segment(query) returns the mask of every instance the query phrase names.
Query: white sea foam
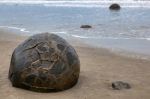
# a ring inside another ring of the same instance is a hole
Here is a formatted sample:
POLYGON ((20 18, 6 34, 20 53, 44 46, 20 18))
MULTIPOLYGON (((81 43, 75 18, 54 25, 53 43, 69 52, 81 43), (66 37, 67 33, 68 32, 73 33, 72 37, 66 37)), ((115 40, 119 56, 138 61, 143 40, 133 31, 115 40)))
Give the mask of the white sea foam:
POLYGON ((9 26, 0 26, 2 28, 12 29, 21 31, 22 32, 31 32, 29 31, 28 31, 24 28, 15 27, 9 26))
MULTIPOLYGON (((49 33, 61 34, 68 35, 69 35, 76 38, 87 39, 105 39, 118 40, 132 40, 130 39, 139 40, 145 40, 150 41, 150 38, 139 37, 137 38, 127 38, 123 37, 125 38, 119 37, 109 37, 95 36, 88 36, 78 35, 72 34, 68 34, 67 31, 61 31, 55 32, 57 31, 53 31, 49 33)), ((31 32, 26 29, 27 28, 22 28, 10 26, 0 26, 0 28, 4 28, 8 29, 17 30, 23 32, 29 33, 31 32)), ((32 32, 35 34, 40 32, 38 31, 34 32, 36 31, 32 32)))
POLYGON ((83 36, 75 35, 71 35, 72 37, 81 38, 91 38, 89 37, 83 36))
POLYGON ((72 37, 74 37, 84 39, 105 39, 118 40, 134 40, 132 39, 137 40, 146 40, 150 41, 150 38, 138 37, 140 38, 129 38, 115 37, 94 37, 88 36, 76 35, 72 35, 72 37))
POLYGON ((51 32, 49 33, 61 34, 67 34, 67 32, 63 31, 59 31, 61 32, 51 32))
POLYGON ((150 41, 150 38, 144 38, 149 41, 150 41))
POLYGON ((73 7, 104 7, 108 6, 113 3, 118 3, 122 6, 127 7, 150 7, 150 2, 149 0, 145 1, 147 0, 71 0, 73 1, 65 0, 49 0, 51 1, 43 0, 1 0, 0 3, 5 4, 42 4, 47 7, 50 6, 58 6, 73 7))

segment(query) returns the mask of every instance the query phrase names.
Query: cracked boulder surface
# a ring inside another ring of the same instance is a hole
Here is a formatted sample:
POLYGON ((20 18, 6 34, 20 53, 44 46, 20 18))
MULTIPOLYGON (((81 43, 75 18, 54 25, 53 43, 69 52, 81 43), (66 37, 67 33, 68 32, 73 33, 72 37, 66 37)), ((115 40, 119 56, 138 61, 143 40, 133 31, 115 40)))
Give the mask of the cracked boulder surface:
POLYGON ((9 78, 12 83, 13 86, 29 90, 40 92, 47 92, 60 91, 71 88, 72 87, 77 83, 79 77, 80 69, 80 62, 77 54, 74 48, 62 38, 54 34, 44 33, 40 34, 37 34, 32 36, 28 39, 26 40, 15 49, 12 55, 9 72, 9 78))

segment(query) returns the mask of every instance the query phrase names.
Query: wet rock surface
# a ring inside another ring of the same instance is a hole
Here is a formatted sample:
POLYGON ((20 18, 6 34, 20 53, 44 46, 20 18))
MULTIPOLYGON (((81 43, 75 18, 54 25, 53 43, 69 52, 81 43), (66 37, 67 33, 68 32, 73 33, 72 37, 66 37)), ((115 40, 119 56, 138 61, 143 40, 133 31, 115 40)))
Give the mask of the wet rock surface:
POLYGON ((121 8, 119 4, 113 4, 111 5, 110 5, 109 9, 112 10, 120 10, 121 8))
POLYGON ((115 90, 130 89, 131 88, 130 84, 127 83, 122 81, 117 81, 112 83, 112 88, 115 90))
POLYGON ((81 25, 80 29, 81 28, 84 28, 89 29, 87 28, 92 28, 92 26, 88 25, 81 25))
POLYGON ((13 86, 30 90, 34 91, 43 92, 59 91, 67 89, 73 87, 77 82, 79 77, 80 67, 80 62, 77 54, 73 47, 67 43, 64 39, 54 34, 44 33, 40 34, 37 34, 31 37, 18 46, 14 51, 12 56, 11 61, 9 72, 9 78, 12 83, 13 86))

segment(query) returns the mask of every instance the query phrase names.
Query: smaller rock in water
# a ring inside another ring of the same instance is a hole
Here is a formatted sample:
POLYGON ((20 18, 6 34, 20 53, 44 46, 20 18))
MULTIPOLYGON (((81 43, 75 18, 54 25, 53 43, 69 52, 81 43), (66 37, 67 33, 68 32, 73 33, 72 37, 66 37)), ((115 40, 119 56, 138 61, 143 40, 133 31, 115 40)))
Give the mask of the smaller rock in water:
POLYGON ((112 83, 112 87, 115 91, 116 90, 129 89, 132 87, 128 84, 128 83, 120 81, 117 81, 112 83))
POLYGON ((92 26, 88 25, 81 25, 80 29, 81 28, 92 28, 92 26))
POLYGON ((111 10, 120 10, 120 8, 121 8, 119 4, 113 4, 108 8, 111 10))

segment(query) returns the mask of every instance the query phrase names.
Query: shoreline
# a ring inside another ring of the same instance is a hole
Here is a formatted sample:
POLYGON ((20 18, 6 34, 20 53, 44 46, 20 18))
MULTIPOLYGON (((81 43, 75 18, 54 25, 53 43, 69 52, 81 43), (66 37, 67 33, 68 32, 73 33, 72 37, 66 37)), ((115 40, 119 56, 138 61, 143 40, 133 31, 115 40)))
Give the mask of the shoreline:
POLYGON ((88 42, 80 40, 82 41, 80 42, 85 42, 83 43, 88 45, 88 46, 100 49, 104 49, 110 51, 110 52, 115 54, 117 55, 121 55, 121 56, 134 58, 145 59, 149 60, 150 59, 150 55, 149 50, 150 49, 149 44, 150 41, 148 40, 139 40, 141 39, 137 40, 132 39, 130 40, 123 39, 121 40, 105 39, 106 40, 102 39, 99 39, 101 40, 97 41, 97 43, 101 43, 99 45, 95 44, 96 42, 95 40, 93 44, 93 42, 89 39, 89 41, 88 42), (127 42, 126 43, 122 42, 122 40, 127 42), (89 43, 90 40, 90 45, 89 43))
MULTIPOLYGON (((58 35, 65 39, 69 42, 71 42, 71 44, 76 46, 81 45, 85 45, 91 48, 102 49, 106 50, 114 54, 119 55, 125 57, 140 59, 144 59, 149 60, 150 58, 150 53, 148 53, 148 51, 149 47, 146 52, 143 53, 142 48, 139 52, 135 50, 135 48, 131 50, 131 49, 128 48, 131 46, 126 46, 125 48, 121 48, 125 45, 123 43, 121 47, 121 42, 118 47, 118 48, 112 45, 116 43, 110 43, 112 42, 116 42, 115 40, 117 39, 100 39, 99 41, 95 40, 95 41, 89 38, 87 39, 86 37, 87 40, 83 40, 85 38, 75 37, 74 36, 67 34, 62 34, 58 32, 59 33, 55 32, 53 33, 57 35, 58 35), (103 43, 100 45, 94 44, 97 42, 98 43, 103 43), (88 40, 88 41, 92 41, 91 42, 87 42, 87 41, 88 40), (110 45, 109 47, 107 46, 110 45)), ((19 30, 19 28, 15 29, 9 28, 4 28, 0 27, 0 33, 1 31, 3 36, 0 37, 2 40, 5 35, 7 39, 7 36, 10 36, 14 38, 15 40, 15 37, 21 37, 21 39, 27 38, 35 34, 38 34, 36 33, 31 33, 29 32, 27 33, 19 30)), ((145 40, 145 42, 149 42, 149 39, 148 41, 145 37, 145 39, 138 39, 141 40, 145 40)), ((122 40, 120 39, 119 41, 119 38, 117 42, 119 42, 122 40)), ((129 40, 131 39, 121 39, 124 40, 129 40)), ((139 42, 138 44, 140 45, 139 42)), ((130 40, 132 41, 132 39, 130 40)), ((143 44, 142 42, 141 44, 143 44)), ((136 42, 135 43, 136 45, 136 42)))

